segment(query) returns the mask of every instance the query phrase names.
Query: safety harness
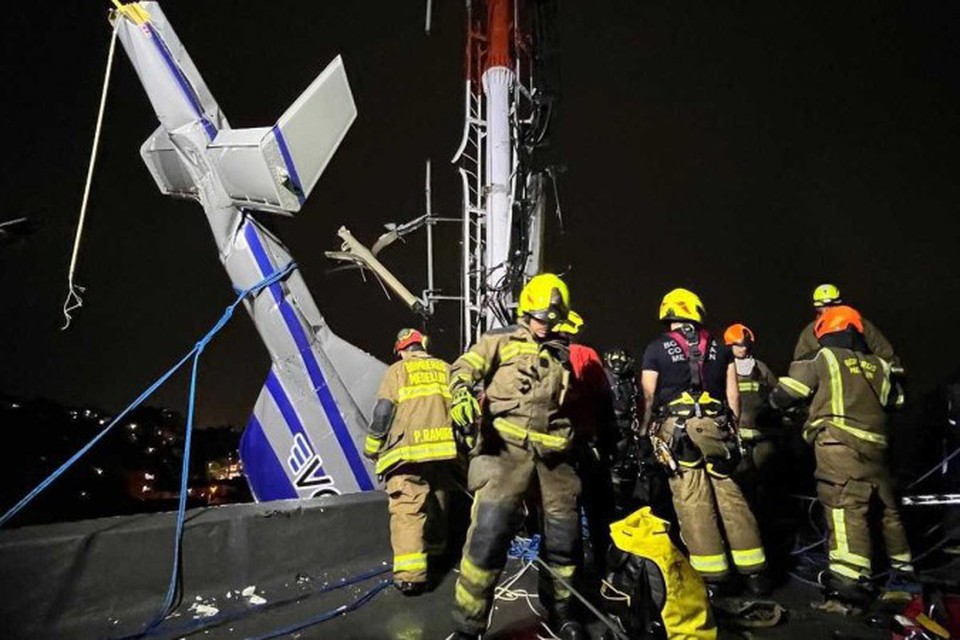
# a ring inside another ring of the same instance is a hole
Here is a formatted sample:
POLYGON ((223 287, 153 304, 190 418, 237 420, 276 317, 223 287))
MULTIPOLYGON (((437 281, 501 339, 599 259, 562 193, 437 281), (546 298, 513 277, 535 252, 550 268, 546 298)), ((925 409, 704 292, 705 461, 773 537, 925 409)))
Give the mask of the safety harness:
MULTIPOLYGON (((710 341, 709 332, 684 323, 679 329, 668 332, 685 355, 690 369, 691 381, 689 389, 665 405, 660 422, 670 417, 676 420, 669 448, 674 463, 668 465, 672 471, 674 465, 691 468, 705 464, 708 473, 719 478, 728 477, 736 468, 741 458, 740 447, 735 434, 734 425, 724 404, 704 390, 704 367, 710 341), (711 428, 698 428, 695 433, 688 432, 687 425, 688 420, 706 418, 712 419, 711 428)), ((659 445, 655 439, 654 446, 659 445)))
POLYGON ((710 334, 702 328, 698 331, 693 325, 684 324, 677 330, 670 331, 667 335, 671 336, 685 355, 690 369, 691 381, 689 390, 667 404, 667 415, 684 418, 697 417, 714 417, 722 414, 723 404, 703 390, 705 360, 709 348, 710 334))

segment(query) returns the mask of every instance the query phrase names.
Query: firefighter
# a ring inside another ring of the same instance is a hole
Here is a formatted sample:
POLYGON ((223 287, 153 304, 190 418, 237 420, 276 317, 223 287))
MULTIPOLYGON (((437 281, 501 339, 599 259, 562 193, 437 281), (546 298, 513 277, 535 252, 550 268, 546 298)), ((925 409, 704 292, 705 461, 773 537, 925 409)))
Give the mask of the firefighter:
POLYGON ((814 447, 818 498, 824 508, 829 531, 829 568, 820 578, 830 598, 854 604, 866 604, 873 595, 868 579, 872 572, 872 552, 868 513, 873 500, 882 507, 882 534, 892 567, 912 572, 911 556, 886 460, 888 432, 886 411, 897 405, 896 387, 890 384, 892 363, 870 352, 864 336, 865 323, 859 313, 849 306, 835 305, 825 310, 816 322, 815 333, 821 347, 814 357, 792 361, 788 376, 781 379, 769 398, 774 407, 781 408, 809 400, 809 416, 804 428, 804 439, 814 447))
POLYGON ((449 462, 457 457, 457 446, 450 419, 449 364, 427 353, 428 337, 416 329, 402 329, 397 336, 393 352, 400 358, 387 369, 381 382, 364 451, 367 457, 376 460, 376 474, 386 480, 393 560, 394 586, 405 595, 419 595, 428 586, 428 555, 438 556, 444 552, 446 533, 446 500, 450 477, 449 462))
POLYGON ((741 459, 736 433, 736 418, 740 408, 736 372, 731 352, 720 345, 702 326, 705 310, 700 298, 689 290, 677 288, 664 295, 658 317, 667 326, 667 332, 650 342, 643 354, 641 380, 645 403, 642 432, 650 435, 656 451, 671 473, 669 483, 682 538, 688 549, 691 563, 716 592, 723 590, 730 577, 729 564, 720 522, 723 526, 735 566, 752 594, 761 595, 770 590, 764 572, 766 560, 756 521, 741 491, 731 477, 741 459))
POLYGON ((453 363, 451 382, 453 396, 452 417, 461 437, 472 447, 467 483, 475 498, 455 592, 455 639, 475 638, 485 631, 496 582, 506 562, 509 544, 521 520, 520 505, 528 488, 538 483, 543 522, 543 557, 550 570, 540 569, 539 597, 549 614, 549 623, 561 639, 578 640, 588 637, 572 612, 572 592, 566 587, 575 575, 580 541, 578 506, 581 485, 570 456, 573 433, 570 420, 560 410, 569 382, 570 372, 568 342, 559 333, 570 317, 568 287, 557 275, 545 273, 533 277, 523 289, 518 302, 518 324, 489 331, 453 363), (485 395, 482 414, 477 398, 479 390, 485 395))
POLYGON ((732 324, 724 331, 724 342, 732 351, 740 396, 740 411, 738 423, 738 432, 742 443, 743 458, 735 474, 735 478, 748 495, 755 494, 759 484, 776 452, 775 442, 779 437, 774 414, 768 402, 768 396, 779 380, 767 365, 753 356, 755 334, 744 324, 732 324))
MULTIPOLYGON (((830 307, 843 304, 839 288, 835 284, 825 283, 817 286, 814 290, 812 296, 812 302, 816 317, 801 331, 794 349, 793 360, 797 360, 807 357, 813 357, 821 348, 815 334, 815 325, 821 314, 830 307)), ((867 345, 872 353, 895 365, 895 375, 900 366, 900 362, 891 344, 879 329, 869 321, 861 317, 863 325, 863 335, 867 345)))

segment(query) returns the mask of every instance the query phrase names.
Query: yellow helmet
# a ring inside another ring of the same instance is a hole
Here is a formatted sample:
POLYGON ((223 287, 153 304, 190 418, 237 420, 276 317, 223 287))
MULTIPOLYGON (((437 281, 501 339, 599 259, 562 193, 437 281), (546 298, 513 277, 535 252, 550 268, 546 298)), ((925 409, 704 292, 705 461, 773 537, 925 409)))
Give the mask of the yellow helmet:
POLYGON ((659 320, 664 321, 680 321, 684 320, 701 323, 706 313, 704 305, 696 294, 684 288, 676 288, 665 295, 662 300, 659 312, 659 320))
POLYGON ((577 313, 571 310, 569 310, 567 319, 555 326, 554 329, 557 333, 573 336, 578 334, 583 326, 584 322, 582 317, 577 313))
POLYGON ((818 285, 814 290, 812 298, 814 307, 818 308, 837 305, 842 303, 840 291, 836 285, 828 283, 818 285))
POLYGON ((517 312, 520 317, 527 315, 549 324, 552 328, 568 319, 569 311, 569 291, 567 286, 557 275, 550 273, 543 273, 535 276, 524 286, 521 292, 517 312))

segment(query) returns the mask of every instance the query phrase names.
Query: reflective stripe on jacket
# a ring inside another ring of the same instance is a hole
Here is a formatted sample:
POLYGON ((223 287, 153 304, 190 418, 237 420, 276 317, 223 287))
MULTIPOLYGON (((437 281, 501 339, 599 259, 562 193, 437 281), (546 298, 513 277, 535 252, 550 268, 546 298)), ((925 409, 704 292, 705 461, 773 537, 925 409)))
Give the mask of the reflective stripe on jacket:
POLYGON ((522 446, 527 443, 542 451, 563 451, 569 447, 572 434, 570 420, 562 415, 560 410, 569 382, 568 354, 566 345, 554 340, 538 341, 527 325, 522 323, 488 332, 453 363, 451 370, 451 391, 482 386, 486 402, 485 413, 490 420, 486 422, 494 428, 505 441, 522 446))
POLYGON ((777 378, 765 363, 754 358, 755 365, 749 374, 745 375, 737 374, 738 386, 740 394, 740 400, 739 433, 742 439, 747 441, 762 437, 772 430, 764 419, 769 411, 768 397, 773 388, 777 385, 777 378))
POLYGON ((793 361, 788 376, 780 379, 775 393, 788 397, 794 401, 810 399, 809 419, 804 428, 804 438, 811 443, 820 431, 828 428, 833 436, 843 443, 860 450, 864 447, 886 447, 888 442, 886 409, 897 403, 896 388, 890 382, 891 364, 878 356, 838 347, 822 347, 813 359, 793 361))
POLYGON ((422 351, 403 351, 400 360, 392 364, 384 375, 378 393, 378 399, 388 399, 396 405, 395 414, 389 430, 383 441, 368 435, 364 451, 378 450, 376 473, 382 474, 403 463, 415 463, 453 459, 458 454, 450 417, 449 364, 422 351))

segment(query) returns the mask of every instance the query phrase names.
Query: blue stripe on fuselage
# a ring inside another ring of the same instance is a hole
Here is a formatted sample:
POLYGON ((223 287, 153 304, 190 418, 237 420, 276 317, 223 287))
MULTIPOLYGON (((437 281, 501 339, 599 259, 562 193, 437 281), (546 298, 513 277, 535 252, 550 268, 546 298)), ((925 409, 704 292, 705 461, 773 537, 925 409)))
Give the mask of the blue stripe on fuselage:
POLYGON ((260 502, 283 499, 297 498, 298 495, 256 417, 251 416, 240 442, 240 453, 251 490, 256 500, 260 502))
MULTIPOLYGON (((289 428, 292 434, 296 435, 298 432, 309 443, 313 454, 316 455, 316 448, 313 444, 309 436, 306 432, 299 417, 279 379, 275 374, 274 370, 271 368, 266 381, 266 386, 289 428)), ((320 474, 324 473, 322 465, 317 469, 320 474)), ((299 460, 302 465, 307 460, 299 460)))
MULTIPOLYGON (((322 372, 303 327, 292 308, 286 300, 280 284, 276 282, 269 287, 300 354, 319 401, 333 430, 342 451, 361 490, 370 490, 374 488, 368 473, 322 372)), ((270 276, 275 270, 273 265, 262 244, 255 225, 248 219, 244 224, 244 236, 264 277, 270 276)))
POLYGON ((217 129, 207 118, 194 88, 188 81, 163 40, 152 24, 147 21, 146 26, 156 47, 169 70, 178 84, 183 94, 190 104, 196 115, 201 122, 208 137, 211 141, 216 137, 217 129))

